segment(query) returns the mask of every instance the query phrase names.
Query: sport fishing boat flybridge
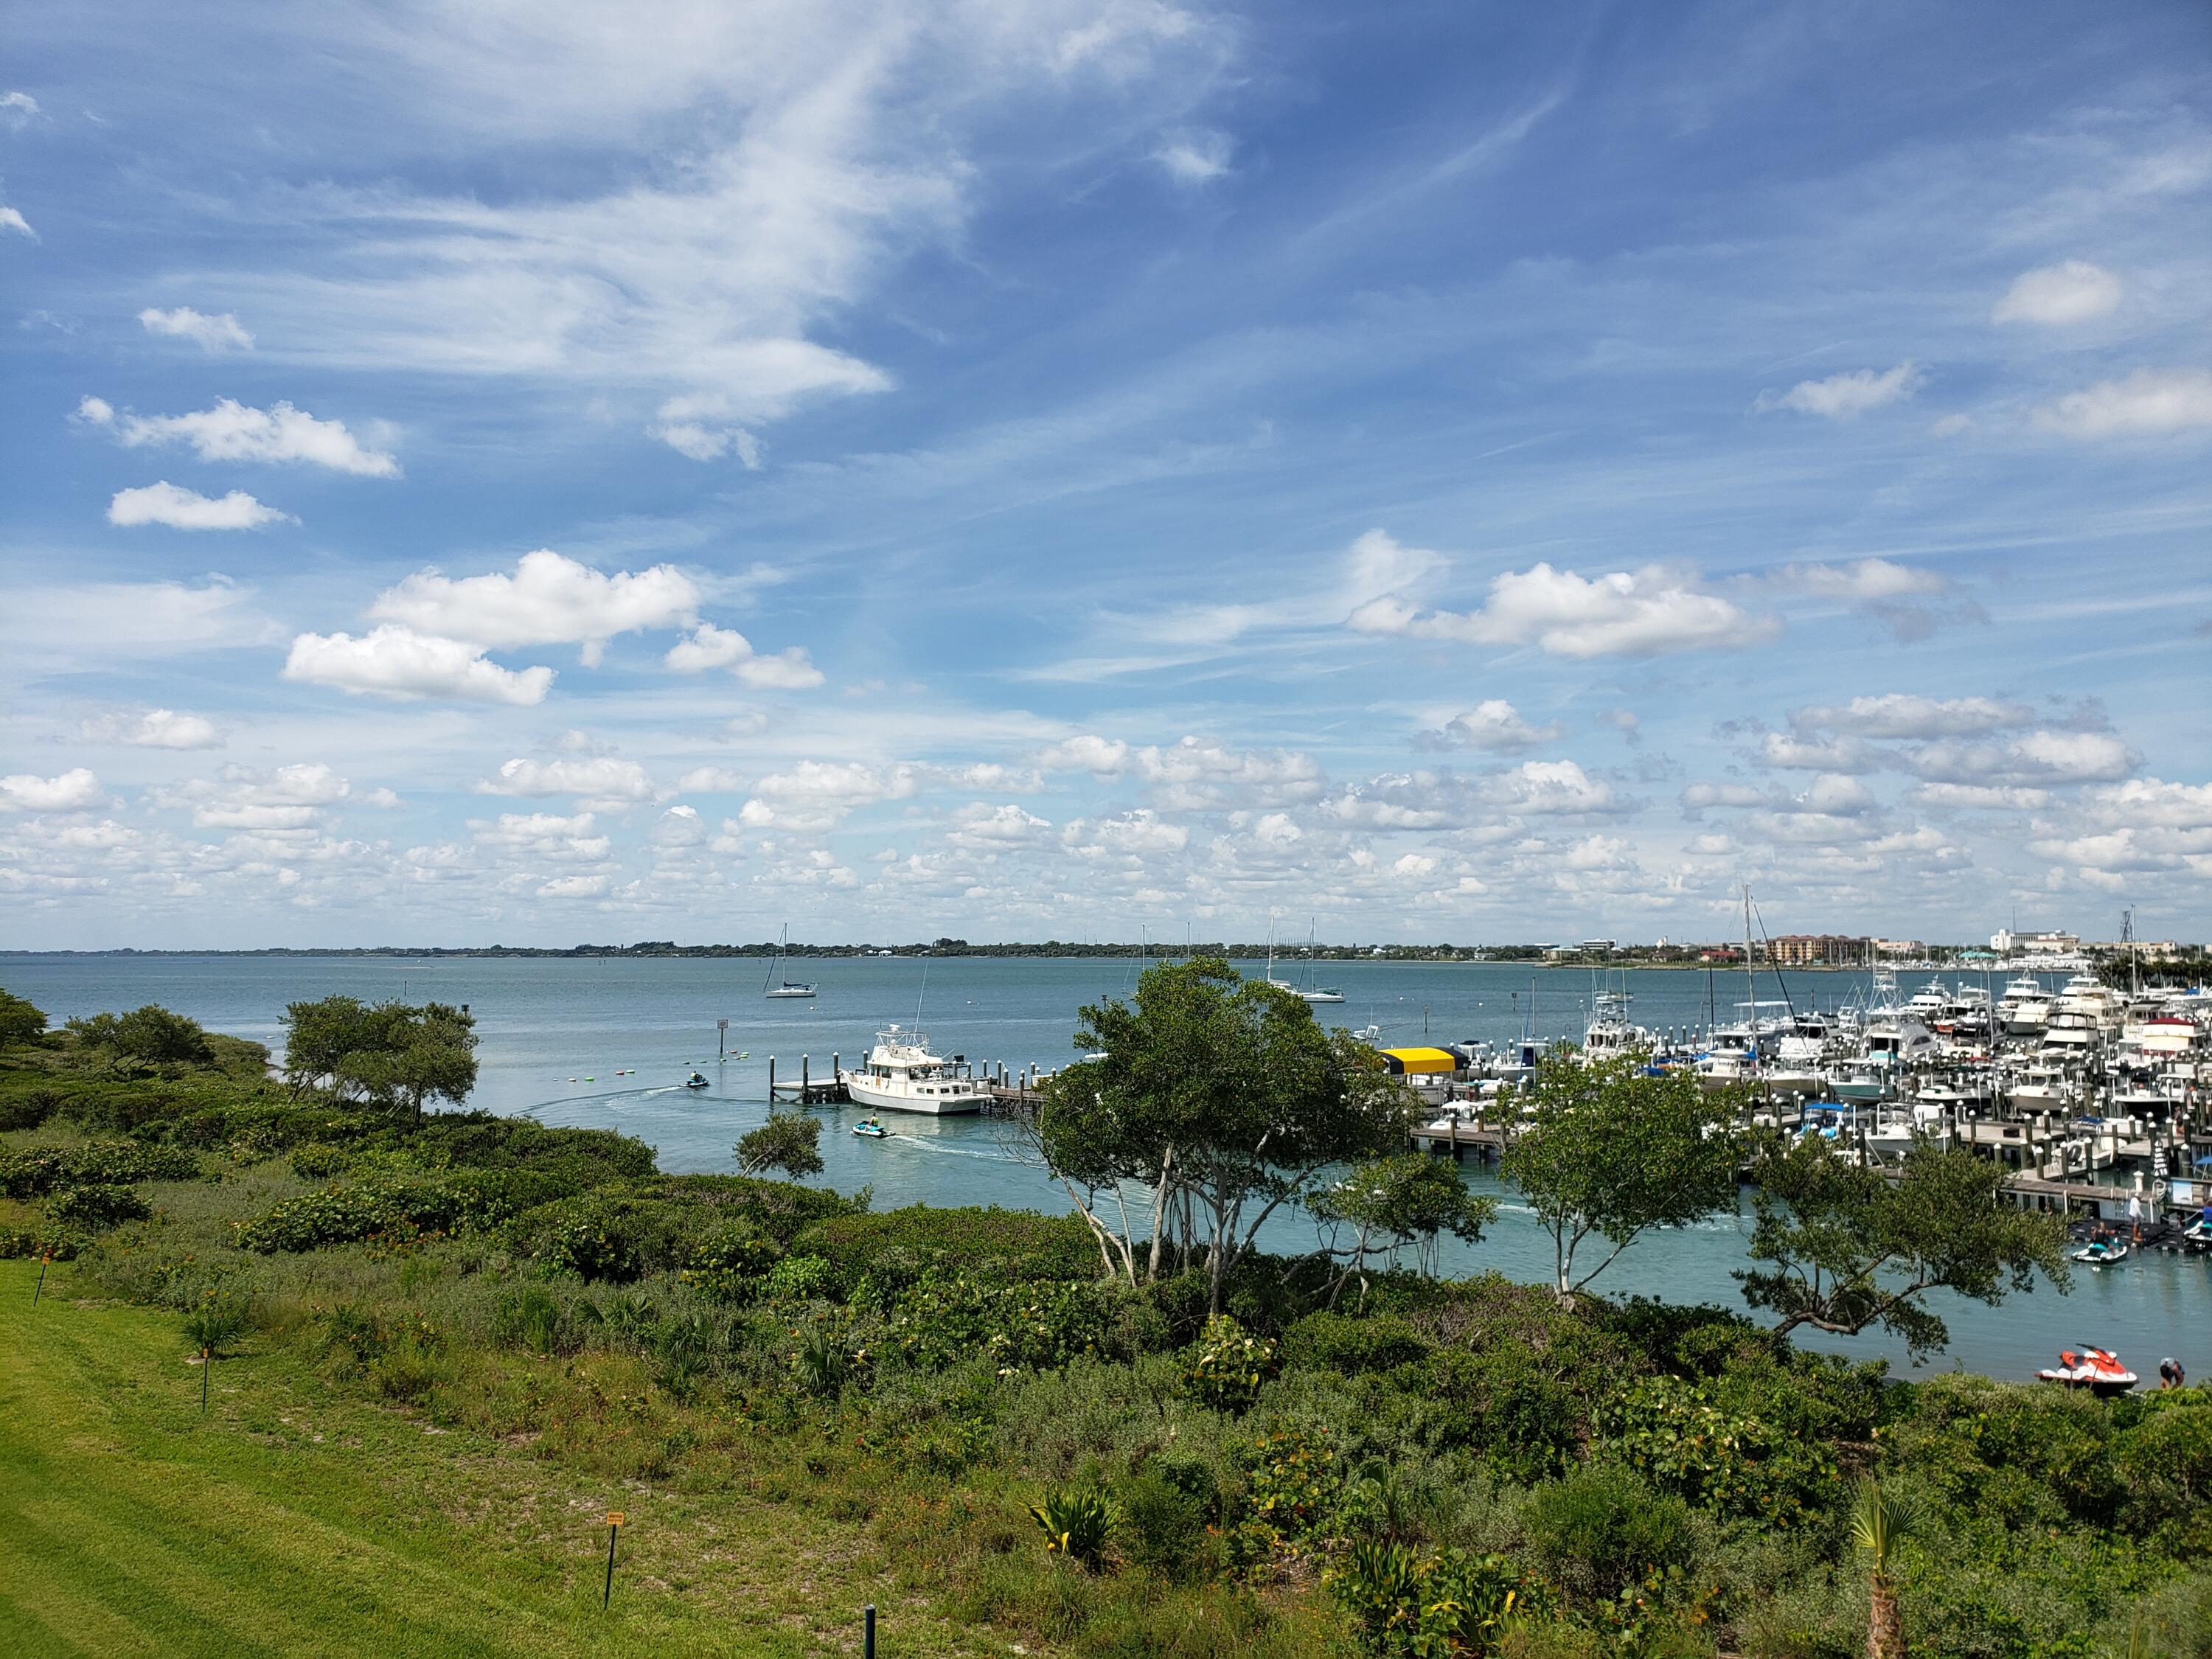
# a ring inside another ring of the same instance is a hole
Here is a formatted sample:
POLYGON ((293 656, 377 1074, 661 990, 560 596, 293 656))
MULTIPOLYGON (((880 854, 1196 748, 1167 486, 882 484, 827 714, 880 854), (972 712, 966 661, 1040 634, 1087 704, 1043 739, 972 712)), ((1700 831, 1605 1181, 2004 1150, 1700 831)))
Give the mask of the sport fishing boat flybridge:
POLYGON ((893 1024, 878 1033, 865 1067, 842 1070, 836 1074, 852 1102, 873 1109, 937 1115, 960 1114, 979 1110, 990 1097, 986 1088, 976 1081, 963 1055, 948 1060, 930 1052, 925 1034, 893 1024))

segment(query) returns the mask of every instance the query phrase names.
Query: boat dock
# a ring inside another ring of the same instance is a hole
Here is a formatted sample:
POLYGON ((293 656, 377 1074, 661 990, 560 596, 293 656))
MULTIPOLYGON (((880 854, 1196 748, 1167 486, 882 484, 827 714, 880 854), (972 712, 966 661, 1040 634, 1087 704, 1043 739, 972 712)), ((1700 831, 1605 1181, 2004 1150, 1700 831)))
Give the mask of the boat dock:
MULTIPOLYGON (((850 1097, 841 1078, 842 1054, 833 1052, 826 1077, 814 1076, 810 1054, 801 1054, 798 1079, 779 1079, 777 1057, 771 1055, 768 1060, 768 1088, 770 1103, 788 1103, 807 1107, 847 1104, 850 1097)), ((1014 1108, 1033 1106, 1042 1099, 1036 1085, 1049 1075, 1036 1066, 1011 1067, 1003 1061, 980 1067, 980 1076, 992 1102, 985 1111, 1006 1111, 1014 1108)))

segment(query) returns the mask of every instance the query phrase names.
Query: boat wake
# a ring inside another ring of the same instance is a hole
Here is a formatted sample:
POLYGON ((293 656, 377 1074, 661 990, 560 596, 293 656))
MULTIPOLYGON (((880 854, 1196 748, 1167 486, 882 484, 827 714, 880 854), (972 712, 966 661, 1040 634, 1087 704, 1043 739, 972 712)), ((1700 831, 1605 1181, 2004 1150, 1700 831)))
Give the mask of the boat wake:
POLYGON ((1014 1163, 1014 1159, 1003 1153, 944 1145, 929 1138, 890 1131, 884 1138, 887 1141, 898 1143, 937 1154, 980 1159, 1004 1163, 1014 1163))

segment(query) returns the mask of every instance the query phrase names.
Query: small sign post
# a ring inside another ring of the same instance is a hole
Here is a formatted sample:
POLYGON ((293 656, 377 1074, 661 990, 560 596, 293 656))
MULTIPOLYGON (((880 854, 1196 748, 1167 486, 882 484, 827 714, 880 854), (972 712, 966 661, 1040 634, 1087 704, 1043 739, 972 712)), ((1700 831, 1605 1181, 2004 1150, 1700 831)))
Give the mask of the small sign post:
POLYGON ((624 1511, 617 1510, 608 1512, 605 1518, 609 1529, 608 1553, 605 1584, 603 1589, 603 1611, 607 1607, 611 1601, 611 1583, 615 1565, 617 1533, 625 1520, 624 1511))
POLYGON ((211 1349, 204 1346, 202 1356, 203 1375, 203 1397, 202 1408, 204 1416, 208 1409, 209 1397, 210 1375, 211 1371, 211 1349))
POLYGON ((42 1254, 40 1275, 34 1291, 34 1307, 42 1297, 44 1282, 52 1258, 50 1250, 42 1254))
POLYGON ((718 1018, 718 1060, 726 1060, 726 1037, 730 1022, 727 1017, 718 1018))
POLYGON ((877 1610, 874 1604, 867 1604, 864 1610, 864 1659, 876 1659, 876 1636, 877 1610))

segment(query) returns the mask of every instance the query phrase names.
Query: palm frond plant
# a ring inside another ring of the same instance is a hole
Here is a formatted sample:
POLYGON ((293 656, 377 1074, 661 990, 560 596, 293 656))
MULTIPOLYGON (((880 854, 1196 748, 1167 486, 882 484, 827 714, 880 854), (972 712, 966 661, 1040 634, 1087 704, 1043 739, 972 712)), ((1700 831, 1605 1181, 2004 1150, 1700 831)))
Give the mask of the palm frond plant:
POLYGON ((1099 1489, 1086 1486, 1064 1486, 1048 1491, 1042 1503, 1030 1505, 1029 1511, 1044 1535, 1047 1552, 1067 1557, 1088 1571, 1095 1571, 1103 1564, 1109 1539, 1118 1517, 1115 1505, 1099 1489))
POLYGON ((1867 1650, 1868 1659, 1904 1659, 1906 1651, 1901 1618, 1892 1572, 1894 1553, 1912 1528, 1912 1510, 1903 1499, 1885 1492, 1871 1476, 1862 1482, 1851 1515, 1850 1530, 1854 1543, 1868 1555, 1869 1563, 1869 1619, 1867 1650))

